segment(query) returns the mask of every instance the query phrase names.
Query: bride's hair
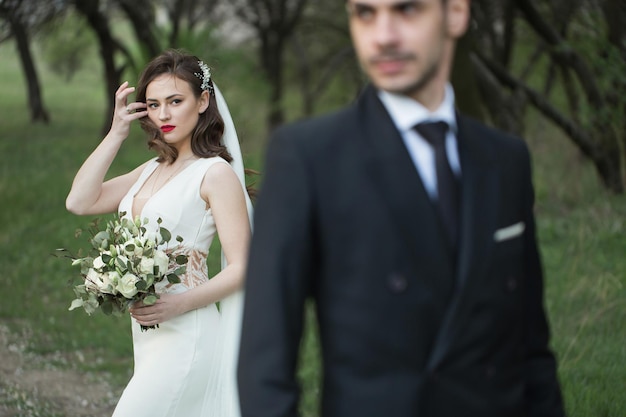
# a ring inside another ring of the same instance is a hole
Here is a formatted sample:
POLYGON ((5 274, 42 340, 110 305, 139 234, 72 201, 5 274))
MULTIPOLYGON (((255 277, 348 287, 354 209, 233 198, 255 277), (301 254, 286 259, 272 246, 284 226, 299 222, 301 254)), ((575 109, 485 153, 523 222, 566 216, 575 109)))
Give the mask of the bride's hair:
MULTIPOLYGON (((219 156, 231 163, 232 158, 221 141, 224 130, 224 122, 219 112, 215 98, 213 83, 207 66, 198 57, 179 50, 169 49, 152 60, 145 68, 140 76, 135 100, 146 103, 146 91, 149 84, 160 75, 169 74, 187 82, 197 99, 206 90, 210 95, 209 105, 206 111, 199 115, 198 123, 192 133, 191 148, 194 154, 200 157, 208 157, 219 156)), ((141 128, 148 134, 148 146, 159 154, 158 161, 174 162, 178 156, 176 148, 166 142, 163 138, 160 130, 147 116, 140 119, 141 128)))

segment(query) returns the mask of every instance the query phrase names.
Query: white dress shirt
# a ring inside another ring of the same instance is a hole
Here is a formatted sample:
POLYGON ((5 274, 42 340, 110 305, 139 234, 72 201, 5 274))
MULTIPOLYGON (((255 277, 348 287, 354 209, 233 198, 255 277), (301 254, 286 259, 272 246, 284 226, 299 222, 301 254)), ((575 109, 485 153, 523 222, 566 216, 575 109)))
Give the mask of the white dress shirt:
POLYGON ((461 171, 456 138, 457 128, 454 101, 454 92, 451 84, 446 84, 444 98, 441 104, 435 111, 431 112, 417 101, 409 97, 379 90, 378 95, 399 132, 422 180, 426 190, 432 199, 437 199, 437 183, 434 152, 432 146, 413 128, 419 123, 429 121, 445 121, 449 127, 446 138, 446 152, 451 168, 457 177, 460 177, 461 171))

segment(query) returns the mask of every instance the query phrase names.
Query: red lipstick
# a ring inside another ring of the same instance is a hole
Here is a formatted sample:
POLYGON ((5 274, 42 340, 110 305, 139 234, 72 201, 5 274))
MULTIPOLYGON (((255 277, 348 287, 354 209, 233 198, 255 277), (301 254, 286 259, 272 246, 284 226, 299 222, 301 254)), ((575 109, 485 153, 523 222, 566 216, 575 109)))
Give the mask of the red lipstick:
POLYGON ((164 125, 159 128, 161 129, 163 133, 166 133, 170 132, 175 129, 175 126, 171 125, 164 125))

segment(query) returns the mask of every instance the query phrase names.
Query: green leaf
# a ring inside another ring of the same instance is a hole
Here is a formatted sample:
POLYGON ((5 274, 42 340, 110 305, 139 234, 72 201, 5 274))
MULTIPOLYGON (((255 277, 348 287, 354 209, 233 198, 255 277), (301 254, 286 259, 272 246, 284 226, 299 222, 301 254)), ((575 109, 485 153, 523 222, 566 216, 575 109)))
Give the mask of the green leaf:
POLYGON ((158 299, 156 295, 149 295, 143 299, 143 303, 146 305, 153 305, 157 300, 158 299))
POLYGON ((160 232, 162 238, 165 242, 169 242, 171 239, 171 234, 168 229, 162 228, 161 227, 160 232))
POLYGON ((147 285, 146 281, 140 280, 135 283, 136 288, 140 291, 143 291, 147 289, 148 285, 147 285))
POLYGON ((71 311, 75 309, 83 306, 83 299, 79 298, 73 300, 68 310, 71 311))
POLYGON ((88 315, 90 315, 94 313, 97 309, 99 305, 98 301, 97 301, 93 295, 91 295, 89 299, 85 301, 84 302, 83 307, 88 315))
POLYGON ((172 273, 167 275, 168 282, 172 283, 173 284, 180 283, 181 281, 179 277, 179 276, 174 273, 172 273))
POLYGON ((76 285, 73 289, 73 290, 77 297, 79 297, 82 295, 87 294, 87 292, 86 288, 84 284, 79 284, 81 285, 76 285))
POLYGON ((177 235, 176 240, 177 241, 180 243, 184 242, 183 241, 183 237, 179 235, 177 235))
POLYGON ((146 277, 146 285, 148 288, 152 286, 153 285, 155 280, 155 276, 152 274, 148 274, 146 277))
POLYGON ((109 315, 111 315, 113 312, 113 307, 112 303, 108 300, 106 300, 100 306, 104 314, 109 315))
POLYGON ((178 265, 182 265, 187 264, 188 260, 188 257, 185 255, 181 254, 176 256, 175 261, 178 265))

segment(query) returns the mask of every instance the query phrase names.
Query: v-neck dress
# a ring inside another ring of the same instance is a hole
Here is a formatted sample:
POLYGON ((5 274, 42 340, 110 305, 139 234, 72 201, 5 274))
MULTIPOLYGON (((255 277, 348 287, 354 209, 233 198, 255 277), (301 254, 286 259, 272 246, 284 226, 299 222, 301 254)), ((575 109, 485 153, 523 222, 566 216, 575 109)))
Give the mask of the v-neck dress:
MULTIPOLYGON (((220 403, 227 397, 233 397, 237 394, 222 386, 220 364, 222 347, 219 340, 220 313, 214 303, 206 307, 191 311, 160 324, 158 328, 142 332, 138 323, 131 318, 134 355, 134 373, 123 393, 114 413, 113 417, 187 417, 215 416, 226 417, 220 403)), ((169 247, 188 254, 187 272, 181 277, 181 284, 161 285, 157 290, 161 292, 180 293, 208 281, 207 257, 209 248, 216 232, 216 226, 210 209, 200 195, 200 187, 206 171, 215 163, 227 163, 223 158, 215 157, 196 160, 172 178, 146 201, 139 216, 149 219, 148 227, 157 225, 157 219, 162 219, 161 226, 169 230, 172 236, 169 247), (176 236, 181 236, 183 240, 179 247, 176 236)), ((159 164, 154 159, 149 162, 139 178, 119 204, 119 212, 131 217, 134 197, 159 164)))

